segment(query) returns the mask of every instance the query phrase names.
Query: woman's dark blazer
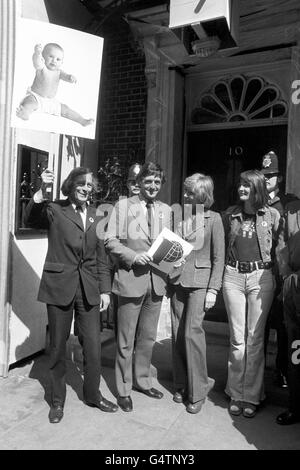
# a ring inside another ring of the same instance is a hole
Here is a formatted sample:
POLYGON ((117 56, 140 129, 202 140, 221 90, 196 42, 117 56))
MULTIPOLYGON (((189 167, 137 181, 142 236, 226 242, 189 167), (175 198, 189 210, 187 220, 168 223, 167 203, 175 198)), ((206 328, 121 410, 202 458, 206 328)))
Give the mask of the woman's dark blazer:
POLYGON ((79 282, 81 281, 88 305, 99 305, 101 293, 111 293, 111 271, 104 248, 103 239, 98 238, 96 230, 100 218, 96 216, 96 208, 91 206, 87 208, 86 226, 85 230, 79 213, 75 212, 73 207, 69 200, 60 200, 53 202, 45 201, 41 203, 36 203, 31 199, 26 209, 25 221, 28 226, 48 230, 48 249, 42 275, 38 296, 39 301, 54 305, 65 306, 69 305, 74 299, 79 282))
MULTIPOLYGON (((221 287, 224 267, 225 249, 224 231, 221 217, 219 213, 210 210, 204 211, 204 239, 203 246, 199 249, 195 249, 190 253, 186 259, 186 263, 172 271, 169 276, 169 280, 171 284, 179 284, 184 287, 193 288, 207 288, 215 291, 219 291, 221 287)), ((184 238, 187 240, 195 238, 195 232, 191 232, 191 236, 187 233, 184 238)))

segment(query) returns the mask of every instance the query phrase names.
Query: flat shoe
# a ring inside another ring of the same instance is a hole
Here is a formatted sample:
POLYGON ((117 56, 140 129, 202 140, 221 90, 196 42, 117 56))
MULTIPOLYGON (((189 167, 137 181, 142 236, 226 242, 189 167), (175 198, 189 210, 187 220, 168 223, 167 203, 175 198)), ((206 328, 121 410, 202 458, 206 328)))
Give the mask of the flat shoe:
POLYGON ((238 416, 242 413, 243 410, 241 401, 235 400, 231 400, 229 406, 229 412, 231 415, 238 416))
POLYGON ((257 406, 251 403, 244 403, 243 408, 243 416, 249 418, 251 418, 255 416, 257 412, 257 406))
POLYGON ((173 401, 177 403, 183 403, 185 395, 185 391, 184 389, 180 389, 176 391, 173 396, 173 401))
POLYGON ((146 395, 151 398, 159 399, 163 398, 163 393, 156 389, 155 388, 145 389, 136 388, 136 390, 146 395))
POLYGON ((118 396, 117 398, 117 402, 121 409, 125 412, 129 412, 133 411, 133 405, 132 400, 130 396, 126 396, 122 397, 123 396, 118 396))
POLYGON ((289 425, 297 423, 300 423, 300 413, 298 414, 296 414, 288 410, 284 412, 277 416, 276 420, 277 424, 284 425, 289 425))
POLYGON ((62 405, 53 405, 55 406, 51 406, 48 417, 49 417, 49 422, 53 424, 55 424, 59 423, 62 419, 64 414, 62 405))
POLYGON ((104 412, 114 413, 115 412, 118 410, 118 406, 103 397, 96 402, 85 402, 85 404, 91 407, 97 408, 104 412))
POLYGON ((198 401, 194 403, 188 403, 186 407, 186 411, 192 414, 196 414, 196 413, 200 412, 201 408, 205 401, 205 399, 198 401))

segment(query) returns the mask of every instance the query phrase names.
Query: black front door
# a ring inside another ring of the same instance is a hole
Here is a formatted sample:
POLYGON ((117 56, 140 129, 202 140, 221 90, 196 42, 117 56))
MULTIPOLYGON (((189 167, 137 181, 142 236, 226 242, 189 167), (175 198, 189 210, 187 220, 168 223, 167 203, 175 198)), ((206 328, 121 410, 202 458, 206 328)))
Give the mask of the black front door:
POLYGON ((263 155, 270 150, 274 150, 278 156, 281 173, 285 178, 287 139, 287 126, 282 125, 278 126, 269 126, 256 128, 247 128, 220 130, 193 132, 188 135, 188 143, 187 176, 197 172, 208 174, 213 178, 215 186, 215 202, 214 209, 220 211, 224 210, 229 206, 235 203, 236 199, 236 186, 239 180, 239 176, 240 172, 250 169, 260 169, 263 155))
MULTIPOLYGON (((278 155, 280 172, 285 177, 287 142, 287 126, 281 125, 279 126, 269 126, 257 128, 246 128, 195 132, 188 134, 188 153, 186 173, 187 176, 197 172, 208 174, 213 178, 215 187, 215 202, 212 208, 217 211, 223 211, 228 207, 236 202, 237 192, 236 190, 240 172, 250 169, 260 169, 263 155, 271 149, 278 155)), ((216 305, 206 316, 207 320, 227 322, 227 317, 221 293, 217 299, 216 305)))

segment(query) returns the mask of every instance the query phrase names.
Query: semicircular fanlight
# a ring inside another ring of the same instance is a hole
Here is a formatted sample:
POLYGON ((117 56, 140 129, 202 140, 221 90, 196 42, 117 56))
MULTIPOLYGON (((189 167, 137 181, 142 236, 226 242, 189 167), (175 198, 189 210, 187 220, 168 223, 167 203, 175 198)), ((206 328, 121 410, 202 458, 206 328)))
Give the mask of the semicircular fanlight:
POLYGON ((200 124, 230 122, 237 122, 261 119, 273 119, 286 116, 287 112, 287 104, 280 97, 280 89, 274 85, 266 83, 262 77, 245 77, 241 75, 237 75, 226 80, 221 80, 214 85, 209 92, 205 93, 201 96, 191 114, 191 120, 192 124, 200 124))
POLYGON ((225 82, 219 82, 214 88, 214 93, 215 95, 219 100, 222 105, 226 111, 228 110, 232 110, 233 108, 233 104, 231 101, 231 93, 227 83, 225 82))
POLYGON ((241 109, 243 104, 245 89, 245 85, 246 81, 244 77, 242 76, 237 76, 230 80, 231 95, 233 97, 235 109, 241 109))

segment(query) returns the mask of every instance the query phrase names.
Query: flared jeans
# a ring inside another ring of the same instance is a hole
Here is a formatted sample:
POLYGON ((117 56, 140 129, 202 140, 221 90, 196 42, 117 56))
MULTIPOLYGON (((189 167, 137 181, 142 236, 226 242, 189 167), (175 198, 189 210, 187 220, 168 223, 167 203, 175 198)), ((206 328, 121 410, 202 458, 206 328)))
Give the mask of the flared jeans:
POLYGON ((273 299, 275 287, 275 280, 271 270, 261 269, 246 273, 241 273, 234 267, 226 266, 223 281, 223 295, 228 317, 230 333, 230 347, 228 363, 228 377, 225 392, 234 400, 238 400, 258 405, 264 398, 264 369, 265 365, 264 344, 264 334, 266 322, 273 299))

